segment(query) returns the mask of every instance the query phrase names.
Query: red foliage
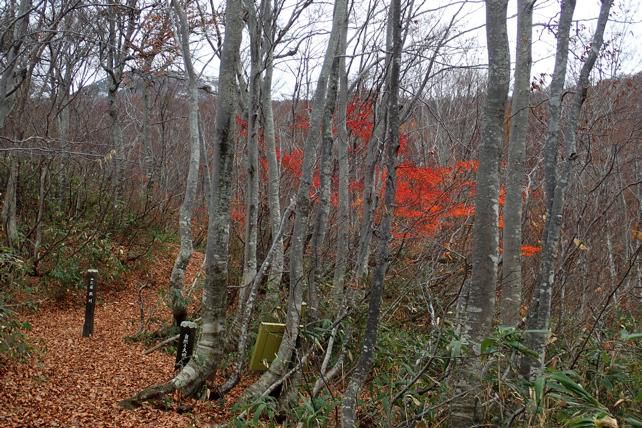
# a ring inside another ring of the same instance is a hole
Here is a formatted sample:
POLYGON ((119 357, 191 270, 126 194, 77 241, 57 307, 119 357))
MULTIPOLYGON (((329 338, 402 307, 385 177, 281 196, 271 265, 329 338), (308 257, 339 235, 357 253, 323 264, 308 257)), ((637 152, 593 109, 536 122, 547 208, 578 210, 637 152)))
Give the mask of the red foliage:
POLYGON ((459 173, 470 172, 476 172, 478 168, 479 164, 479 160, 466 160, 464 161, 460 161, 456 163, 454 167, 454 171, 459 173))
POLYGON ((401 164, 397 170, 397 188, 395 198, 396 209, 395 213, 400 222, 407 223, 403 233, 395 230, 395 236, 414 237, 425 237, 434 235, 445 223, 448 218, 465 217, 473 214, 475 208, 464 201, 458 201, 458 196, 467 186, 466 182, 462 183, 457 178, 458 168, 444 168, 419 167, 407 162, 401 164))
POLYGON ((541 252, 541 247, 537 246, 526 245, 522 245, 521 248, 521 255, 524 257, 528 257, 532 256, 541 252))
POLYGON ((358 181, 354 181, 349 184, 349 190, 352 192, 357 192, 362 193, 364 189, 364 184, 362 180, 356 180, 358 181))
POLYGON ((300 178, 302 171, 303 151, 300 149, 295 149, 290 152, 283 155, 281 161, 283 170, 291 175, 296 178, 300 178))
POLYGON ((307 114, 296 113, 292 124, 292 128, 296 130, 301 130, 305 132, 306 132, 310 129, 309 115, 307 114))
POLYGON ((374 128, 373 121, 373 111, 372 102, 360 100, 355 98, 348 103, 347 110, 346 126, 349 132, 361 142, 367 144, 371 137, 374 128))
POLYGON ((399 136, 399 144, 398 153, 400 154, 404 154, 407 152, 408 146, 408 135, 402 132, 399 136))

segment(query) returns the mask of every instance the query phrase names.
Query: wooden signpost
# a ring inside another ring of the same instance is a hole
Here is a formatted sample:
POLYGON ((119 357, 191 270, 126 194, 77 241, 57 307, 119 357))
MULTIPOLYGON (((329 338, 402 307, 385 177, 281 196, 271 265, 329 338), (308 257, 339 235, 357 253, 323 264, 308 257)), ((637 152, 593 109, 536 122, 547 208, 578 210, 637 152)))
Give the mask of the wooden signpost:
POLYGON ((93 328, 96 298, 96 292, 98 271, 95 269, 89 269, 86 274, 87 280, 87 290, 86 299, 85 318, 82 336, 85 337, 89 337, 93 335, 93 328))
POLYGON ((180 332, 175 365, 175 369, 181 369, 187 364, 192 355, 196 337, 197 327, 196 323, 188 321, 183 321, 180 325, 180 332))

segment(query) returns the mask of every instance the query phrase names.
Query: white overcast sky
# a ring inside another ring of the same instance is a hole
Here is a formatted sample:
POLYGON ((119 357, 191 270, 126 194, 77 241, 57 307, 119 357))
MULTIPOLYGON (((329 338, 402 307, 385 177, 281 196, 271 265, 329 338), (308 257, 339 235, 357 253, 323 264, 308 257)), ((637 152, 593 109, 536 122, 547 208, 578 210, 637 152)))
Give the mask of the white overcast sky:
MULTIPOLYGON (((617 70, 603 62, 597 64, 595 78, 609 78, 624 74, 634 74, 642 70, 642 0, 615 0, 612 10, 611 17, 606 30, 605 40, 609 41, 621 51, 617 70)), ((487 63, 485 47, 485 0, 464 0, 459 1, 439 0, 423 0, 426 8, 434 9, 440 6, 448 6, 438 12, 440 22, 444 25, 457 10, 463 1, 466 3, 457 21, 457 26, 460 30, 481 27, 465 36, 471 40, 464 62, 482 64, 487 63)), ((556 21, 559 14, 560 0, 537 0, 534 13, 533 46, 533 61, 532 75, 549 74, 553 69, 555 46, 555 37, 545 25, 556 21)), ((571 52, 581 52, 581 46, 588 44, 599 13, 600 0, 577 0, 574 16, 573 34, 580 34, 581 39, 571 48, 571 52)), ((315 30, 328 32, 331 26, 332 0, 315 0, 306 13, 300 18, 302 31, 315 30)), ((299 59, 294 57, 289 60, 276 65, 274 84, 274 98, 289 98, 292 94, 294 75, 299 59)), ((511 59, 514 60, 517 0, 510 0, 507 23, 511 48, 511 59)), ((316 57, 311 66, 313 70, 317 67, 325 50, 326 37, 321 36, 311 43, 311 54, 316 57)), ((355 0, 355 10, 362 9, 350 18, 353 26, 361 17, 362 10, 368 4, 368 0, 355 0)), ((578 63, 571 54, 569 65, 569 80, 573 80, 573 73, 578 70, 578 63)), ((216 61, 211 61, 204 74, 217 75, 216 61)), ((313 91, 317 73, 312 70, 309 82, 313 91)), ((199 50, 202 58, 211 56, 199 50)), ((416 0, 415 4, 422 3, 416 0)))
MULTIPOLYGON (((611 20, 607 26, 605 40, 609 41, 621 50, 620 67, 618 74, 631 74, 642 71, 642 53, 639 41, 642 37, 642 13, 640 0, 616 0, 611 9, 611 20)), ((559 14, 559 0, 538 0, 534 13, 533 50, 533 74, 552 71, 555 48, 555 40, 543 25, 548 22, 559 14)), ((601 2, 597 0, 577 0, 574 16, 575 24, 573 32, 585 24, 586 30, 582 33, 585 44, 590 41, 598 16, 601 2)), ((511 42, 512 57, 514 61, 516 19, 511 19, 508 25, 511 42)), ((516 12, 516 1, 510 1, 509 15, 514 16, 516 12)), ((615 77, 604 70, 603 78, 615 77)))
MULTIPOLYGON (((642 71, 642 0, 615 0, 614 4, 611 9, 611 18, 606 29, 605 40, 610 41, 621 51, 620 63, 617 71, 618 75, 633 74, 642 71)), ((533 24, 533 62, 532 75, 537 75, 541 73, 551 73, 553 68, 556 41, 551 31, 547 29, 546 25, 557 20, 560 10, 560 0, 537 0, 534 11, 533 24)), ((585 27, 580 33, 584 42, 588 44, 597 20, 601 3, 601 0, 577 0, 574 16, 573 33, 585 27)), ((485 2, 481 0, 471 0, 467 6, 469 10, 465 19, 469 27, 476 27, 485 24, 485 2)), ((515 45, 517 0, 510 0, 508 12, 509 19, 507 24, 511 49, 511 62, 515 59, 515 45)), ((477 52, 479 63, 487 63, 487 57, 485 47, 485 28, 480 28, 475 39, 480 43, 477 52)), ((614 77, 611 70, 603 70, 601 78, 614 77)), ((442 0, 438 3, 445 4, 452 3, 453 12, 459 2, 450 2, 442 0)))

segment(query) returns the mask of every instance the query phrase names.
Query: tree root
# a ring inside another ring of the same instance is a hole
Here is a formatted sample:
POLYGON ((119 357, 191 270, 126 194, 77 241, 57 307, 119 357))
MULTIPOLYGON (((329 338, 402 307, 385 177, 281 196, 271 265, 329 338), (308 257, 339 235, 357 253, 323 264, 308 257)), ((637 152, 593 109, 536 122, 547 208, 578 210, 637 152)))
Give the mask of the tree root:
POLYGON ((119 406, 124 409, 129 410, 133 410, 142 406, 142 404, 151 400, 163 398, 166 395, 173 392, 177 389, 172 382, 164 384, 156 385, 145 389, 137 394, 133 397, 120 401, 119 406))

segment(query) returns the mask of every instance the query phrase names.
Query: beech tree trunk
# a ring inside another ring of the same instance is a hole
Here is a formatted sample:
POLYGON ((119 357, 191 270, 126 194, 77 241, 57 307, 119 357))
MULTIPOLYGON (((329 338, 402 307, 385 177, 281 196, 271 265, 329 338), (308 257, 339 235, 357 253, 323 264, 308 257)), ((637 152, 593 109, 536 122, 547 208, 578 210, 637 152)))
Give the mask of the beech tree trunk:
POLYGON ((107 21, 108 26, 106 43, 101 47, 107 52, 101 52, 101 65, 109 77, 108 100, 108 112, 110 119, 110 125, 112 150, 110 154, 113 164, 112 184, 114 189, 115 203, 122 204, 124 196, 124 173, 125 151, 122 126, 117 101, 118 90, 122 82, 125 66, 130 54, 131 43, 136 27, 138 12, 136 5, 136 0, 126 0, 126 4, 121 5, 120 0, 106 6, 107 21))
POLYGON ((35 237, 33 247, 33 252, 32 256, 35 265, 33 270, 37 270, 36 262, 39 260, 39 253, 42 242, 42 226, 45 207, 46 189, 46 185, 48 173, 48 161, 45 161, 41 167, 39 185, 38 209, 37 213, 35 229, 35 237))
POLYGON ((248 84, 247 121, 247 152, 245 169, 246 175, 246 204, 244 257, 242 282, 239 294, 239 314, 243 313, 243 308, 249 292, 249 288, 257 271, 257 231, 259 194, 257 125, 260 100, 261 76, 261 64, 260 51, 263 29, 257 20, 256 7, 252 1, 247 5, 248 26, 250 43, 250 71, 248 84))
POLYGON ((143 156, 142 165, 145 176, 147 180, 147 187, 148 191, 153 191, 154 180, 156 180, 154 164, 154 158, 151 137, 151 118, 152 108, 150 96, 151 83, 149 77, 145 77, 142 90, 143 106, 142 141, 143 139, 143 156))
POLYGON ((309 279, 309 306, 311 319, 316 321, 319 317, 320 304, 319 299, 319 284, 321 280, 321 250, 324 243, 327 230, 330 207, 331 178, 333 171, 333 153, 334 137, 332 131, 334 113, 336 108, 337 92, 339 73, 339 61, 344 52, 339 52, 338 47, 334 58, 330 75, 322 122, 322 133, 320 167, 320 183, 319 200, 311 243, 312 258, 311 263, 312 267, 309 279))
MULTIPOLYGON (((479 383, 480 367, 480 343, 490 333, 495 313, 495 292, 497 283, 499 199, 499 166, 503 141, 503 124, 510 77, 510 61, 506 22, 508 0, 486 0, 486 29, 489 69, 484 123, 479 151, 479 166, 477 176, 477 188, 475 200, 475 217, 472 235, 472 272, 467 301, 462 315, 461 340, 470 347, 471 358, 465 360, 456 377, 456 392, 461 393, 475 387, 479 383)), ((464 397, 452 406, 450 426, 472 426, 478 418, 474 397, 464 397)))
POLYGON ((347 111, 348 97, 348 79, 345 61, 347 26, 348 22, 345 20, 338 51, 342 53, 339 60, 339 90, 337 100, 337 149, 338 171, 338 209, 336 255, 335 268, 333 282, 335 302, 338 306, 344 305, 345 300, 344 287, 349 253, 350 209, 349 177, 350 171, 348 148, 347 111))
POLYGON ((208 239, 206 253, 206 276, 204 285, 201 334, 194 353, 188 364, 168 383, 151 387, 141 392, 134 397, 121 402, 121 406, 128 408, 139 406, 144 401, 161 396, 176 390, 181 390, 188 395, 196 392, 215 369, 217 364, 222 358, 224 347, 225 317, 228 268, 228 251, 230 224, 230 209, 232 170, 235 150, 234 141, 235 113, 238 102, 237 70, 239 62, 243 25, 241 0, 227 0, 225 15, 225 33, 221 57, 219 76, 219 94, 217 100, 214 153, 211 164, 212 170, 212 182, 210 187, 209 208, 208 239))
MULTIPOLYGON (((262 111, 263 133, 265 144, 268 167, 267 197, 270 216, 271 233, 273 238, 277 236, 279 231, 281 222, 280 191, 280 171, 277 156, 272 99, 272 87, 273 65, 275 34, 275 27, 271 0, 263 0, 262 5, 263 24, 265 28, 263 34, 265 51, 265 70, 261 95, 262 102, 261 107, 262 111)), ((280 235, 274 244, 274 253, 272 257, 267 283, 268 294, 267 298, 271 312, 278 303, 281 279, 283 274, 284 259, 283 239, 280 235)))
POLYGON ((556 174, 559 138, 561 124, 562 94, 566 77, 567 62, 568 58, 569 35, 572 18, 574 11, 576 0, 563 0, 561 6, 561 10, 557 32, 557 43, 554 69, 550 86, 549 105, 549 119, 547 132, 544 149, 544 184, 546 208, 547 212, 551 210, 556 183, 556 174))
POLYGON ((24 71, 27 69, 19 67, 22 48, 29 29, 30 12, 32 8, 32 0, 21 0, 14 17, 10 17, 11 20, 15 19, 12 30, 9 35, 3 33, 2 38, 11 42, 6 44, 9 48, 5 58, 5 65, 0 75, 0 130, 4 127, 5 121, 15 105, 17 89, 24 81, 26 77, 24 71))
MULTIPOLYGON (((557 42, 555 64, 550 88, 549 103, 549 120, 544 149, 544 180, 545 200, 547 212, 547 222, 545 227, 541 266, 541 272, 548 270, 548 266, 551 262, 550 253, 546 251, 549 246, 547 242, 548 236, 547 229, 555 190, 557 170, 557 156, 561 123, 562 93, 566 76, 570 27, 575 6, 575 0, 564 0, 562 4, 557 34, 557 42)), ((548 300, 550 306, 551 290, 548 283, 542 284, 537 283, 539 287, 535 289, 532 301, 529 307, 529 314, 527 320, 527 331, 525 335, 526 343, 534 344, 535 340, 529 326, 535 324, 532 314, 540 310, 533 305, 539 306, 540 299, 548 300), (542 297, 541 292, 548 295, 542 297), (541 288, 543 284, 546 288, 541 288)), ((530 376, 531 365, 536 366, 537 362, 524 355, 520 370, 524 376, 530 376)))
MULTIPOLYGON (((642 304, 642 256, 638 260, 637 269, 637 273, 636 277, 634 281, 634 286, 637 290, 638 294, 638 299, 641 306, 642 304)), ((638 239, 642 239, 642 186, 638 186, 638 223, 636 231, 637 231, 636 235, 638 239)), ((642 181, 642 164, 639 159, 636 159, 635 164, 635 170, 638 181, 642 181)))
MULTIPOLYGON (((569 112, 564 133, 565 152, 558 181, 557 166, 544 165, 548 170, 553 171, 556 185, 552 194, 552 200, 547 215, 543 241, 544 245, 537 285, 528 315, 526 341, 527 346, 538 353, 539 358, 535 359, 527 356, 523 357, 521 370, 523 375, 532 379, 542 372, 544 364, 546 342, 549 335, 552 288, 554 284, 556 266, 563 216, 565 193, 570 179, 573 162, 577 158, 576 149, 576 131, 579 115, 588 90, 590 73, 596 61, 603 42, 603 36, 612 2, 611 0, 603 0, 597 24, 588 55, 582 67, 569 112)), ((563 4, 562 14, 564 15, 564 5, 572 9, 575 5, 575 0, 569 0, 563 4)), ((548 159, 555 159, 551 155, 548 159)))
POLYGON ((529 112, 530 77, 532 58, 531 51, 533 6, 536 0, 518 0, 518 11, 515 80, 512 101, 512 113, 508 159, 508 170, 506 176, 506 200, 504 208, 503 255, 501 306, 501 324, 508 326, 517 326, 520 320, 519 313, 521 301, 522 283, 521 255, 522 235, 522 196, 524 189, 525 174, 524 163, 529 112))
POLYGON ((187 303, 182 292, 184 284, 185 272, 192 255, 193 247, 191 228, 193 208, 198 186, 198 177, 200 165, 199 115, 197 77, 192 62, 189 44, 189 30, 186 13, 178 0, 172 0, 171 4, 176 15, 177 37, 181 50, 184 65, 188 80, 188 91, 189 95, 188 110, 190 137, 190 157, 184 197, 179 212, 179 225, 180 247, 170 277, 170 290, 172 311, 175 323, 178 327, 187 317, 187 303))
POLYGON ((17 195, 18 169, 18 162, 12 155, 9 159, 9 176, 5 190, 3 204, 1 220, 6 234, 7 242, 7 246, 10 248, 15 248, 18 244, 19 236, 17 226, 17 209, 16 211, 17 195))
MULTIPOLYGON (((387 122, 385 107, 376 110, 374 128, 368 146, 365 163, 362 217, 359 232, 359 236, 353 279, 355 281, 362 281, 368 272, 368 264, 370 252, 370 247, 372 235, 372 224, 374 215, 378 202, 376 168, 380 161, 384 148, 384 141, 387 122)), ((390 20, 387 24, 386 53, 386 67, 388 67, 391 61, 392 43, 391 31, 392 31, 390 20)), ((387 106, 388 102, 387 98, 388 94, 384 91, 380 104, 382 106, 387 106)))

